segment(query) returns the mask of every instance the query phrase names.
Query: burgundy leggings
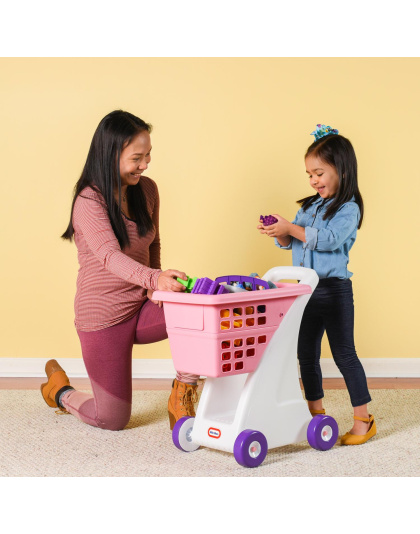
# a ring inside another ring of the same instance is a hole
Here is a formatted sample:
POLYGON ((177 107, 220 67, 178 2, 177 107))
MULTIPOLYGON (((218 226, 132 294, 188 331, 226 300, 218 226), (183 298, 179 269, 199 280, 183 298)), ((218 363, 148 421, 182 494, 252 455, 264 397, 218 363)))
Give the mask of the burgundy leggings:
MULTIPOLYGON (((130 419, 132 398, 132 350, 133 344, 146 344, 160 341, 167 338, 163 308, 147 300, 138 313, 132 318, 124 322, 102 330, 90 332, 78 332, 81 344, 84 363, 92 386, 93 395, 74 390, 64 394, 61 401, 66 410, 85 423, 104 429, 113 430, 120 430, 124 428, 130 419)), ((177 373, 177 379, 182 382, 195 383, 199 377, 195 375, 182 374, 177 373)))

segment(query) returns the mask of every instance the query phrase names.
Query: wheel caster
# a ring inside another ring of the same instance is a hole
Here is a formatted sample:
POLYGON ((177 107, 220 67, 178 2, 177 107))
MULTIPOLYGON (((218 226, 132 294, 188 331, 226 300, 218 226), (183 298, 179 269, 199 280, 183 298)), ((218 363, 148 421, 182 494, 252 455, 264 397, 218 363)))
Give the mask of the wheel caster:
POLYGON ((267 441, 264 435, 260 432, 252 430, 244 430, 237 437, 234 444, 234 457, 239 464, 245 467, 257 467, 263 462, 266 456, 268 448, 267 441))
POLYGON ((172 433, 172 439, 175 446, 179 449, 185 452, 192 452, 198 449, 200 446, 194 443, 191 438, 191 433, 193 428, 195 417, 183 417, 175 423, 172 433))
POLYGON ((307 438, 310 445, 315 449, 323 451, 331 449, 336 443, 338 436, 338 425, 334 418, 324 415, 317 415, 313 417, 308 426, 307 433, 307 438))

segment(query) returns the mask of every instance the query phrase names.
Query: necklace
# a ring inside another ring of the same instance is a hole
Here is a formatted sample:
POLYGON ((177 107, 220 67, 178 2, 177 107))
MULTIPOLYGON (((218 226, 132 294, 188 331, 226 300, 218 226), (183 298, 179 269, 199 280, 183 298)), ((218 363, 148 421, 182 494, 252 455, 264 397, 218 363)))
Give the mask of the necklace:
POLYGON ((122 197, 123 202, 126 202, 127 201, 127 197, 125 196, 122 197))

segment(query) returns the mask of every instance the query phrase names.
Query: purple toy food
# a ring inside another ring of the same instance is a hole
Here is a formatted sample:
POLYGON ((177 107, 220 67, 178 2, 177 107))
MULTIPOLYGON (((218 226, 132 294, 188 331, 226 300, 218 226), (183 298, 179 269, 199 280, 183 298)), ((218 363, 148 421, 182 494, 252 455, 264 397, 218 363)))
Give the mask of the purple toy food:
POLYGON ((259 285, 269 290, 269 286, 268 282, 252 277, 244 276, 230 275, 228 276, 224 276, 216 278, 215 281, 219 283, 225 282, 228 284, 232 282, 239 282, 243 283, 245 282, 251 284, 252 290, 256 290, 259 285))
POLYGON ((206 294, 210 295, 227 293, 228 291, 222 286, 217 282, 205 277, 206 278, 199 278, 194 285, 193 289, 192 289, 191 293, 198 294, 206 294))
POLYGON ((260 217, 260 220, 264 226, 268 226, 276 223, 278 220, 277 218, 271 215, 263 216, 262 214, 260 217))

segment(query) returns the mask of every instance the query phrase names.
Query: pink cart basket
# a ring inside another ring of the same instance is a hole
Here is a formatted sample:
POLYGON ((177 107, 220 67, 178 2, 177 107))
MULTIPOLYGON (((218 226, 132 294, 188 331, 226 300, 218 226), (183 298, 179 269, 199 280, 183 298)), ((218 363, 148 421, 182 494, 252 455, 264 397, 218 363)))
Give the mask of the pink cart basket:
POLYGON ((156 291, 152 298, 163 302, 166 324, 174 365, 177 371, 191 373, 207 377, 202 393, 195 418, 185 417, 178 421, 173 430, 173 442, 179 449, 189 452, 197 449, 200 445, 233 453, 238 463, 246 467, 256 467, 262 463, 269 449, 301 441, 307 437, 310 444, 321 451, 333 447, 338 436, 338 426, 330 416, 318 416, 312 418, 300 389, 296 359, 297 339, 303 311, 318 282, 318 277, 314 270, 298 267, 275 267, 267 272, 261 279, 276 283, 277 289, 210 295, 156 291), (280 283, 286 279, 299 280, 300 283, 280 283))

